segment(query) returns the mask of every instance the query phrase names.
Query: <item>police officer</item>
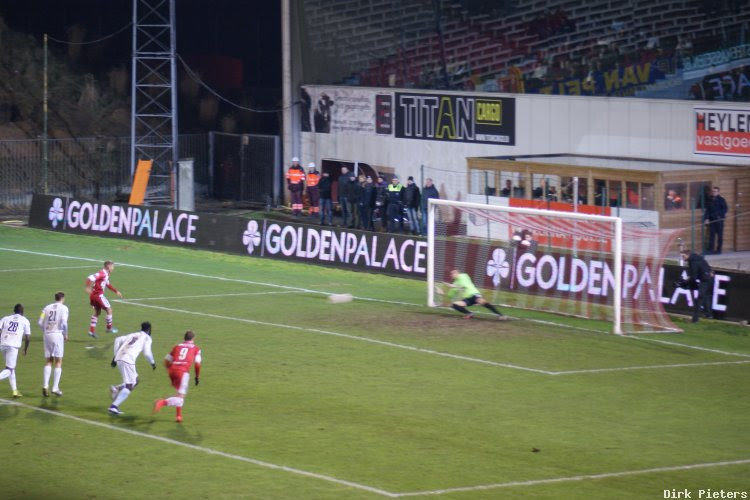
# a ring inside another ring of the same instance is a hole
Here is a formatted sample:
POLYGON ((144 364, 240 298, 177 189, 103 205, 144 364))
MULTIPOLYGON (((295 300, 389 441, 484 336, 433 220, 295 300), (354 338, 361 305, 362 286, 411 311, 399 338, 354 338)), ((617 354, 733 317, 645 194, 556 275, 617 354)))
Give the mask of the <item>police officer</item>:
POLYGON ((394 176, 391 180, 391 184, 387 185, 387 208, 386 212, 387 216, 387 230, 390 232, 395 232, 403 229, 403 209, 404 187, 400 183, 398 177, 394 176))
POLYGON ((697 290, 697 297, 694 297, 694 303, 692 321, 694 323, 698 322, 700 313, 702 307, 705 318, 712 318, 712 288, 714 280, 714 274, 710 266, 703 256, 684 249, 681 253, 682 258, 685 262, 687 267, 688 278, 691 290, 697 290))
POLYGON ((286 175, 288 190, 289 188, 293 214, 296 217, 300 215, 303 207, 302 198, 304 187, 305 174, 304 170, 299 163, 299 158, 295 157, 292 159, 292 163, 286 175))

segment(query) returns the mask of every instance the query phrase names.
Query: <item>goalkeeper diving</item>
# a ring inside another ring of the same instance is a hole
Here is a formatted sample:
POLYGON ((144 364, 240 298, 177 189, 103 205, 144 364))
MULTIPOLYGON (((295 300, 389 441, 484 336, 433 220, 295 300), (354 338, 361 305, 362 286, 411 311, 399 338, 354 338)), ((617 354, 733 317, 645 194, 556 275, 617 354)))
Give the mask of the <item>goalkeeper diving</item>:
MULTIPOLYGON (((501 313, 496 307, 483 298, 481 294, 472 281, 469 275, 455 269, 450 271, 450 276, 453 281, 452 283, 444 283, 449 289, 447 295, 452 300, 451 307, 464 315, 464 319, 471 319, 474 314, 466 308, 477 304, 483 306, 495 314, 498 320, 508 320, 509 318, 501 313)), ((437 287, 436 290, 439 294, 443 294, 442 288, 437 287)))

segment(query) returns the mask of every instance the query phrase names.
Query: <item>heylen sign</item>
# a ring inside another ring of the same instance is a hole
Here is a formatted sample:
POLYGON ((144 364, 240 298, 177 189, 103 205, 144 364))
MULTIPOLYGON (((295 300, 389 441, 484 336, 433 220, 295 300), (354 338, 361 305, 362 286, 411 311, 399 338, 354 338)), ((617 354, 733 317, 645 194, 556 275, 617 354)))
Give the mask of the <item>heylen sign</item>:
POLYGON ((750 112, 739 110, 704 108, 694 108, 696 129, 695 134, 695 154, 705 154, 739 156, 750 156, 750 112))

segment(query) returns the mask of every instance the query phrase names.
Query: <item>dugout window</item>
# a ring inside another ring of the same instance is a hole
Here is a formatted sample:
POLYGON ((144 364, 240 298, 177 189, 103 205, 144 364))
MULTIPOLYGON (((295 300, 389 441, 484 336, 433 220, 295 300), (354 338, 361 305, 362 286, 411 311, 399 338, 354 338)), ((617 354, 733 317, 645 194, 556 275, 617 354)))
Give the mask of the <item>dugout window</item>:
POLYGON ((622 187, 623 182, 619 180, 608 180, 608 205, 611 207, 620 207, 624 206, 623 194, 622 187))
POLYGON ((698 209, 704 209, 707 202, 711 195, 711 183, 707 181, 699 181, 689 183, 689 207, 694 207, 698 209))
POLYGON ((623 201, 626 208, 639 208, 640 203, 639 202, 640 198, 639 189, 639 183, 635 182, 626 182, 626 189, 625 196, 623 201))
POLYGON ((493 170, 470 170, 470 181, 469 192, 472 194, 488 196, 497 196, 496 179, 497 172, 493 170))
POLYGON ((687 183, 668 183, 664 185, 664 207, 666 211, 682 210, 686 208, 687 183))
POLYGON ((650 183, 640 183, 640 208, 646 210, 655 210, 655 188, 654 184, 650 183))

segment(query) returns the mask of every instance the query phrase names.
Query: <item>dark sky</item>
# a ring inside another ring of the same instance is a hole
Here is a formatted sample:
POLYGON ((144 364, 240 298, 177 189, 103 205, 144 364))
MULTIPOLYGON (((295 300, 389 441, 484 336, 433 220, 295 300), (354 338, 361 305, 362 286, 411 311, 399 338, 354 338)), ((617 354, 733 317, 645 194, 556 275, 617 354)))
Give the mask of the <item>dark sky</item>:
MULTIPOLYGON (((280 89, 281 75, 280 2, 269 0, 260 1, 238 0, 176 0, 177 52, 184 57, 200 54, 218 54, 236 57, 243 61, 245 87, 280 89)), ((12 29, 41 37, 46 31, 51 37, 67 40, 67 29, 76 24, 84 26, 87 33, 85 39, 90 40, 105 36, 123 27, 132 20, 133 0, 0 0, 0 15, 12 29)), ((129 65, 132 51, 131 30, 128 30, 102 44, 103 54, 96 59, 96 64, 110 66, 119 63, 129 65)), ((156 4, 158 0, 146 0, 151 4, 156 4)))

